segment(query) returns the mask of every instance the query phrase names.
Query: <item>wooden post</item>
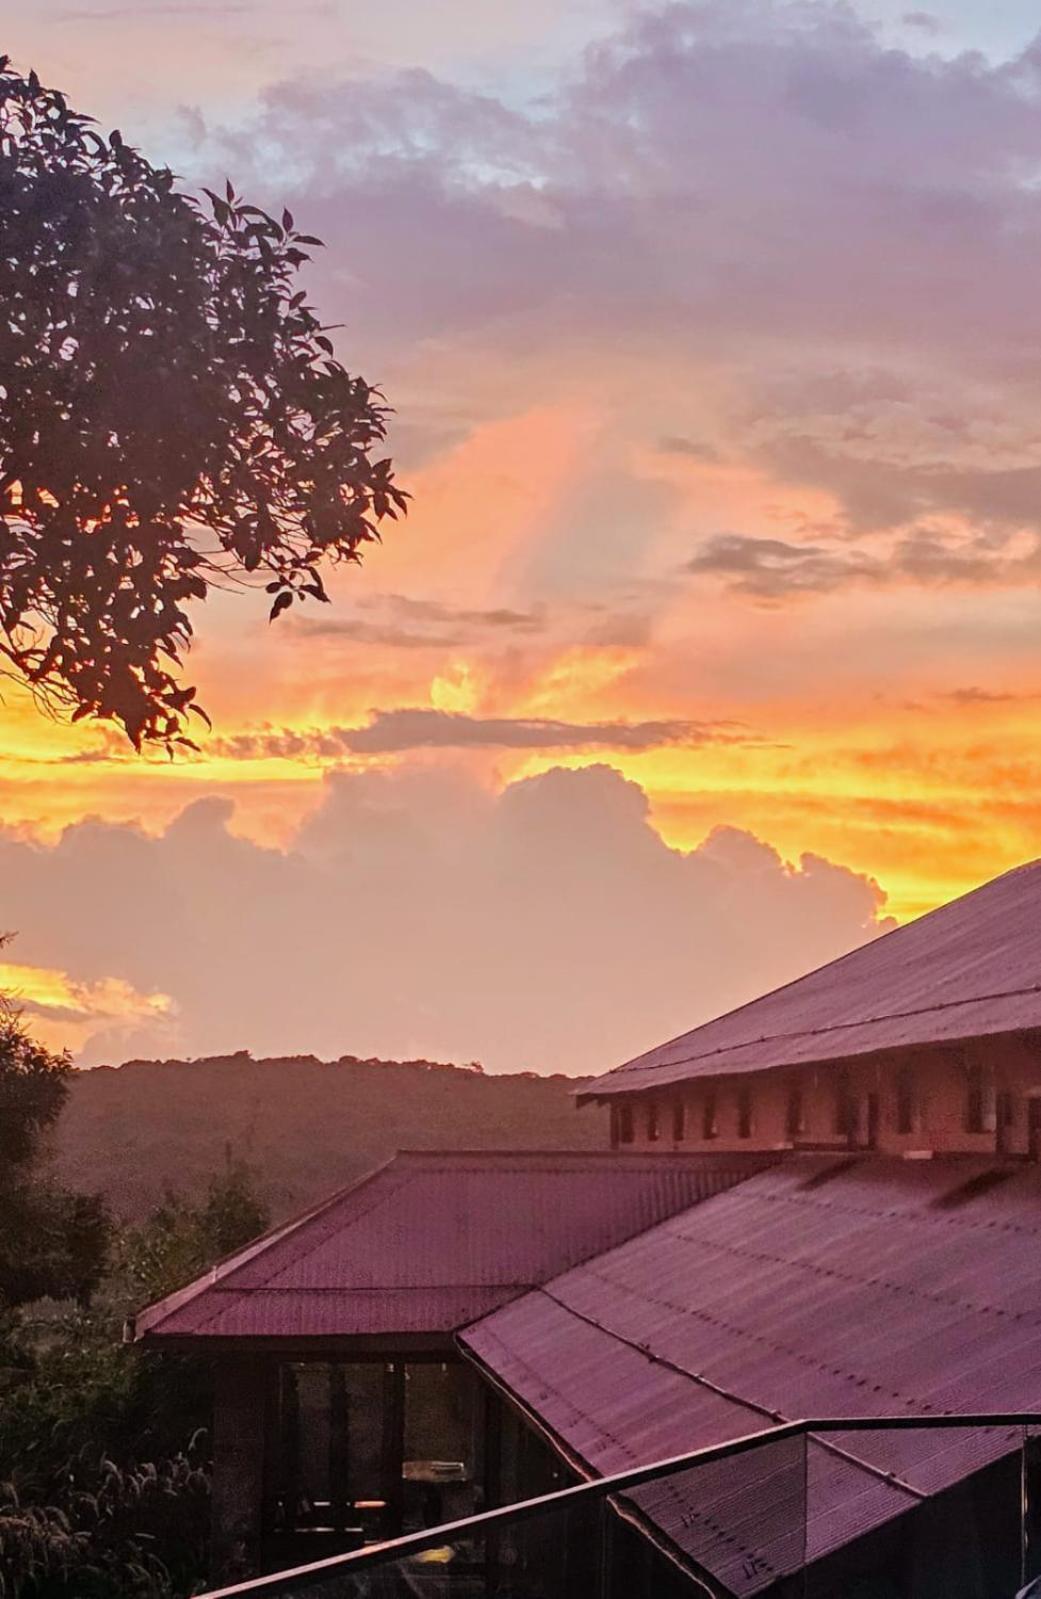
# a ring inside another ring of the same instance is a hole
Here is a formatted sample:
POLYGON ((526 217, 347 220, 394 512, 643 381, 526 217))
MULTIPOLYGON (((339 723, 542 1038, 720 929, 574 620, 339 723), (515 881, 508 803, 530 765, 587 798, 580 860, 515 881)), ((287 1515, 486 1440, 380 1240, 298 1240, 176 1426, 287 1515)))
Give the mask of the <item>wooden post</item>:
POLYGON ((386 1505, 387 1536, 393 1537, 401 1533, 403 1513, 403 1476, 405 1417, 405 1363, 401 1360, 394 1360, 384 1365, 382 1448, 383 1494, 386 1505))
MULTIPOLYGON (((503 1408, 499 1396, 488 1384, 482 1384, 478 1401, 480 1451, 480 1482, 483 1498, 480 1509, 494 1509, 502 1504, 503 1408)), ((486 1531, 484 1543, 484 1577, 486 1593, 492 1594, 498 1591, 500 1572, 500 1536, 495 1528, 486 1531)))
POLYGON ((259 1569, 266 1445, 267 1393, 271 1369, 261 1357, 238 1354, 219 1360, 215 1372, 211 1546, 211 1567, 215 1581, 224 1583, 254 1575, 259 1569))
POLYGON ((340 1531, 349 1523, 348 1500, 350 1473, 350 1413, 345 1371, 342 1364, 335 1362, 329 1366, 329 1489, 332 1525, 340 1531))

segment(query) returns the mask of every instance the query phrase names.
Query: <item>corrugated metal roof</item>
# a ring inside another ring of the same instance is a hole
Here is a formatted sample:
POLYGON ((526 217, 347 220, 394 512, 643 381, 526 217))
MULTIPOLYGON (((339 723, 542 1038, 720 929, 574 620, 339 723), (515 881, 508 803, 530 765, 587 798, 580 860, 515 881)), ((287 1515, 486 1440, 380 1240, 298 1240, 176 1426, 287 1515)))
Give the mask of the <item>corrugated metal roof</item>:
POLYGON ((623 1240, 762 1167, 764 1158, 545 1153, 433 1153, 402 1153, 378 1171, 236 1255, 200 1280, 140 1314, 135 1323, 138 1338, 293 1338, 449 1332, 567 1267, 623 1240))
POLYGON ((838 1060, 883 1050, 1041 1028, 1041 860, 1021 867, 791 983, 619 1066, 582 1090, 582 1100, 705 1077, 838 1060))
MULTIPOLYGON (((1004 1167, 992 1187, 976 1181, 994 1165, 964 1160, 921 1162, 794 1157, 549 1282, 461 1333, 459 1341, 536 1415, 570 1455, 595 1475, 620 1470, 808 1415, 881 1415, 1041 1408, 1041 1273, 1041 1172, 1029 1166, 1004 1167)), ((754 1593, 797 1564, 792 1528, 795 1469, 787 1454, 752 1465, 750 1456, 634 1493, 632 1499, 678 1548, 737 1593, 754 1593)), ((808 1559, 816 1559, 972 1472, 1013 1447, 1007 1432, 840 1434, 810 1446, 808 1559)))

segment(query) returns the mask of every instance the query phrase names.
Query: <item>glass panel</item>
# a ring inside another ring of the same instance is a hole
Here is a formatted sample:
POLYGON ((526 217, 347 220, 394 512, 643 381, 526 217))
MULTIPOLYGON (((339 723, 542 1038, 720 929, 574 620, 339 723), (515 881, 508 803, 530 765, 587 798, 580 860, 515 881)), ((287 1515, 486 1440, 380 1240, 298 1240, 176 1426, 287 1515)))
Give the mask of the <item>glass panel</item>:
POLYGON ((747 1596, 755 1594, 802 1570, 805 1548, 807 1443, 803 1435, 763 1444, 738 1455, 700 1465, 636 1488, 618 1500, 623 1510, 628 1506, 664 1535, 695 1571, 704 1572, 728 1591, 747 1596))
MULTIPOLYGON (((731 1455, 657 1473, 634 1486, 551 1493, 540 1503, 452 1528, 437 1528, 383 1550, 374 1549, 327 1571, 260 1584, 268 1599, 501 1599, 679 1599, 707 1592, 774 1599, 1016 1599, 1041 1572, 1041 1429, 995 1420, 985 1425, 824 1425, 811 1432, 767 1439, 731 1455)), ((466 1465, 468 1400, 449 1372, 432 1365, 414 1380, 415 1415, 404 1431, 410 1448, 431 1437, 456 1436, 466 1465)), ((560 1471, 537 1440, 523 1447, 520 1433, 511 1442, 510 1482, 549 1480, 560 1471)), ((300 1473, 319 1469, 304 1458, 300 1473)))
POLYGON ((406 1366, 404 1457, 402 1471, 404 1484, 403 1527, 406 1532, 472 1516, 479 1508, 475 1476, 475 1379, 472 1371, 459 1363, 419 1362, 406 1366))
POLYGON ((1041 1425, 1024 1428, 1022 1446, 1022 1503, 1023 1515, 1022 1538, 1022 1581, 1023 1585, 1041 1578, 1041 1425))
POLYGON ((810 1442, 808 1460, 807 1562, 801 1590, 802 1599, 997 1599, 1013 1599, 1021 1587, 1023 1569, 1022 1428, 997 1425, 993 1427, 896 1428, 819 1433, 810 1442))
POLYGON ((572 1511, 553 1510, 495 1531, 446 1538, 445 1542, 400 1558, 390 1558, 354 1575, 333 1572, 316 1585, 285 1588, 284 1599, 356 1599, 579 1599, 595 1599, 601 1592, 598 1576, 602 1567, 604 1500, 598 1499, 572 1511))

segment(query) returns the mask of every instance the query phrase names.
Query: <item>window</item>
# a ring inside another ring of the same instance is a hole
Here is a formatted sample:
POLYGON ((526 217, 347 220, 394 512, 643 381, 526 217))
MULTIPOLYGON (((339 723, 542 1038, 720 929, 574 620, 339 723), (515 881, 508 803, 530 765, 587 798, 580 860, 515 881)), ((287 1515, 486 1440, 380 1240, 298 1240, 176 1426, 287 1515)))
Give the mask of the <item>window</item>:
POLYGON ((751 1090, 747 1088, 741 1088, 738 1094, 738 1137, 743 1138, 748 1138, 752 1136, 753 1114, 753 1107, 751 1090))
POLYGON ((672 1140, 677 1143, 684 1141, 685 1135, 685 1104, 682 1098, 677 1098, 672 1104, 672 1140))
POLYGON ((715 1139, 718 1135, 718 1106, 715 1092, 710 1090, 707 1094, 703 1103, 702 1118, 702 1135, 705 1140, 715 1139))
POLYGON ((993 1080, 982 1065, 972 1064, 967 1070, 965 1132, 977 1134, 996 1131, 998 1123, 997 1093, 993 1080))
POLYGON ((916 1111, 915 1079, 913 1069, 908 1066, 903 1066, 898 1070, 896 1086, 896 1131, 900 1134, 910 1134, 915 1131, 916 1111))
POLYGON ((647 1141, 652 1142, 658 1141, 660 1135, 659 1112, 657 1103, 652 1100, 647 1103, 647 1118, 646 1127, 647 1141))
POLYGON ((618 1143, 623 1144, 631 1144, 634 1140, 634 1122, 632 1105, 625 1103, 617 1107, 618 1143))
POLYGON ((789 1089, 786 1110, 786 1134, 788 1138, 793 1139, 803 1134, 806 1129, 805 1106, 802 1087, 794 1086, 789 1089))

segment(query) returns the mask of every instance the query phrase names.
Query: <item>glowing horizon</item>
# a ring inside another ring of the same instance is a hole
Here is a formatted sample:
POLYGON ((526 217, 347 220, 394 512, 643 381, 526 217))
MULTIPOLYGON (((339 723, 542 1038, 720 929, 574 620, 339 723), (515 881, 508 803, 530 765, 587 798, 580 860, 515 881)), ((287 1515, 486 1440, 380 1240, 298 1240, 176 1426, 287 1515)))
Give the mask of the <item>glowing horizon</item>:
MULTIPOLYGON (((360 569, 334 575, 333 602, 270 628, 253 600, 222 596, 201 615, 188 670, 215 725, 196 758, 138 757, 109 729, 48 723, 14 687, 0 705, 4 838, 20 873, 0 921, 20 930, 10 954, 37 998, 75 987, 66 1037, 89 1055, 226 1043, 215 996, 192 998, 190 973, 149 967, 111 930, 95 951, 79 899, 68 939, 32 916, 33 888, 104 819, 120 871, 136 838, 171 856, 184 830, 200 829, 224 872, 274 870, 326 873, 312 908, 349 881, 328 863, 356 846, 327 832, 346 791, 388 902, 433 878, 443 840, 471 897, 455 934, 494 912, 494 888, 523 901, 529 835, 519 830, 495 870, 468 860, 454 817, 475 806, 492 841, 523 807, 550 806, 547 849, 566 865, 571 809, 629 864, 616 904, 636 916, 674 870, 697 869, 706 938, 728 915, 723 879, 752 907, 757 877, 832 928, 828 946, 799 923, 790 961, 817 961, 1040 853, 1041 385, 1030 364, 1041 140, 1030 106, 1039 80, 1025 10, 1015 40, 953 1, 925 14, 737 0, 668 8, 597 3, 559 25, 547 7, 507 8, 489 39, 470 0, 456 0, 433 31, 406 1, 363 25, 335 6, 308 23, 326 66, 310 74, 299 44, 280 54, 281 4, 208 21, 188 102, 183 37, 160 7, 134 11, 116 83, 91 0, 62 29, 50 0, 16 28, 16 57, 122 128, 201 183, 227 172, 263 202, 290 198, 298 219, 327 240, 311 286, 347 364, 382 385, 396 410, 391 447, 415 508, 360 569), (150 95, 120 104, 127 58, 150 64, 150 95), (451 794, 440 834, 424 832, 424 808, 451 794), (528 782, 593 767, 586 787, 528 782)), ((465 1010, 454 1027, 431 992, 395 1037, 515 1061, 492 1008, 465 1010)), ((577 958, 553 1028, 531 1035, 547 1070, 577 1037, 565 1014, 597 980, 577 958)), ((778 973, 735 934, 736 995, 757 991, 778 973)), ((320 1025, 352 1049, 349 984, 320 1025)), ((646 972, 647 1026, 674 1001, 646 972)), ((687 1003, 692 1023, 707 1004, 692 955, 687 1003)), ((203 883, 191 914, 208 917, 203 883)))

